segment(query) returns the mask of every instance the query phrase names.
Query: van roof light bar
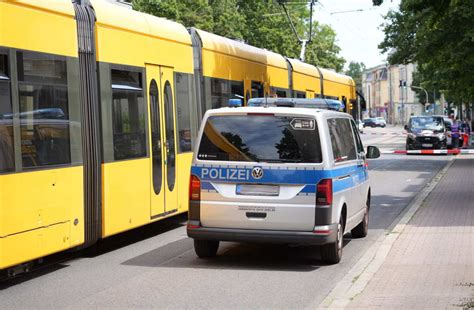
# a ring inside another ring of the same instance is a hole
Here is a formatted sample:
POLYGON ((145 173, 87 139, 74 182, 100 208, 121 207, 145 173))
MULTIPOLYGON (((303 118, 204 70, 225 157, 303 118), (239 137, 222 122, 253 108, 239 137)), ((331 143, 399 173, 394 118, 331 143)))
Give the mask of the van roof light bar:
POLYGON ((248 105, 250 107, 263 107, 267 106, 280 107, 289 107, 306 108, 323 109, 337 111, 344 111, 344 104, 337 100, 332 99, 314 98, 253 98, 249 100, 248 105))

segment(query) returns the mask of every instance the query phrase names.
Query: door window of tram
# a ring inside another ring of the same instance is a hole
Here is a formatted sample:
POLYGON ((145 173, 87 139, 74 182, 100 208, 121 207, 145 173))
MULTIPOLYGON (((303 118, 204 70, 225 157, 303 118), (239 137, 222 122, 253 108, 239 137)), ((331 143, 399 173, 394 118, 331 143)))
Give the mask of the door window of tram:
POLYGON ((166 131, 167 159, 167 180, 168 188, 171 192, 174 189, 175 181, 175 145, 174 115, 173 102, 173 96, 170 82, 166 81, 164 88, 164 96, 165 118, 166 131))
POLYGON ((22 163, 24 168, 31 168, 67 164, 71 162, 70 145, 70 135, 69 108, 67 84, 67 69, 65 57, 28 52, 17 52, 19 100, 22 163))
POLYGON ((252 81, 251 85, 252 91, 252 98, 259 98, 264 97, 264 88, 262 83, 260 82, 252 81))
POLYGON ((174 77, 175 79, 175 92, 176 96, 177 118, 178 140, 178 152, 191 152, 194 141, 195 133, 193 121, 196 122, 196 114, 194 100, 194 85, 193 76, 189 74, 179 73, 175 73, 174 77))
POLYGON ((13 171, 15 167, 14 156, 13 126, 13 115, 10 91, 10 80, 8 66, 8 58, 6 54, 0 54, 0 173, 4 172, 13 171))
POLYGON ((152 138, 153 177, 153 185, 155 194, 159 194, 161 190, 162 182, 162 158, 161 135, 161 128, 160 115, 159 100, 158 87, 156 81, 153 79, 150 84, 150 91, 149 91, 151 111, 152 138))
POLYGON ((142 73, 134 71, 120 70, 112 69, 112 110, 113 132, 114 160, 120 160, 138 158, 146 156, 146 114, 142 84, 142 73))

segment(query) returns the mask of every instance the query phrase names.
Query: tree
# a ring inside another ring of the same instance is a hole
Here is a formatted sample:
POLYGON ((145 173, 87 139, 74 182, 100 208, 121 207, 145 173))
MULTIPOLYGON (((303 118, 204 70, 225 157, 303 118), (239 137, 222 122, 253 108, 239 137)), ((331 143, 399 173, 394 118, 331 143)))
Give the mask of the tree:
POLYGON ((384 52, 390 51, 389 62, 393 64, 400 63, 417 63, 418 72, 416 77, 422 87, 431 90, 442 90, 448 97, 459 102, 474 101, 474 3, 470 0, 441 0, 437 1, 423 0, 403 0, 400 5, 399 10, 389 12, 385 18, 387 22, 383 25, 386 39, 378 46, 384 52))
POLYGON ((345 73, 347 75, 351 76, 355 82, 356 84, 357 89, 360 90, 362 89, 362 75, 366 68, 365 64, 361 62, 355 62, 351 61, 348 66, 348 68, 345 73))

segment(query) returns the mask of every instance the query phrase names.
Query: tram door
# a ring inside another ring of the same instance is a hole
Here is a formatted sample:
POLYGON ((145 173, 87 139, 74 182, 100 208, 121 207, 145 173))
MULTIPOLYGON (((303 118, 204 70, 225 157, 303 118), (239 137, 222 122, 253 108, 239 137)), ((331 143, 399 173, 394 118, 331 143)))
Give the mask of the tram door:
POLYGON ((175 212, 178 208, 177 203, 176 168, 176 150, 174 92, 173 69, 168 67, 147 65, 148 98, 150 112, 151 128, 150 136, 151 156, 151 218, 155 218, 175 212))

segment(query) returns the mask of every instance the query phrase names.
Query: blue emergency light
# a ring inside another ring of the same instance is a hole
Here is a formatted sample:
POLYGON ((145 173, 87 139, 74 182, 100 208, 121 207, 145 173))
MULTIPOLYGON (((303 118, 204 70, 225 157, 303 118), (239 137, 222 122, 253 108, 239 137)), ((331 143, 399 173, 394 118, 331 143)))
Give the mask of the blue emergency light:
POLYGON ((242 100, 240 99, 229 99, 228 104, 229 107, 242 107, 242 100))
POLYGON ((280 107, 293 107, 308 108, 325 109, 337 111, 344 111, 345 106, 341 101, 332 99, 316 98, 253 98, 248 101, 248 106, 259 107, 269 106, 280 107))

